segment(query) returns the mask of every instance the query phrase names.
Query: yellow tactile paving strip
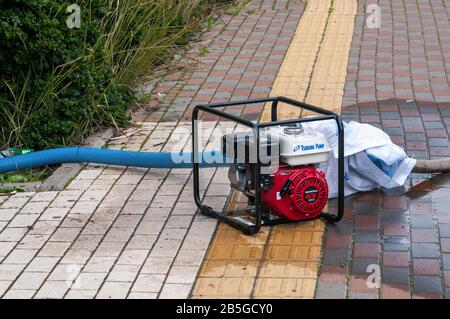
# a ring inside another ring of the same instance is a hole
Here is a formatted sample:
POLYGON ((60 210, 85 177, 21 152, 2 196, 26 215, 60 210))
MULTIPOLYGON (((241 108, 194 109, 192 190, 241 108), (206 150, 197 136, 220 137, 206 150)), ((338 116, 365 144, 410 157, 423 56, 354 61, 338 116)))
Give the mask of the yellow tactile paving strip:
MULTIPOLYGON (((300 101, 304 101, 308 90, 311 77, 314 69, 317 56, 322 42, 329 17, 330 9, 332 5, 332 0, 317 0, 308 2, 306 9, 301 19, 284 60, 271 90, 271 96, 287 96, 300 101)), ((299 112, 298 109, 290 106, 280 107, 280 118, 298 116, 299 112)), ((263 111, 262 120, 269 120, 271 111, 267 108, 263 111)))
MULTIPOLYGON (((247 236, 225 224, 220 223, 201 268, 192 294, 192 298, 310 298, 314 296, 324 230, 324 223, 318 220, 282 225, 271 228, 263 228, 256 236, 247 236)), ((271 91, 271 96, 283 95, 338 112, 341 106, 348 60, 357 8, 357 0, 310 0, 302 17, 271 91)), ((279 113, 280 118, 309 115, 282 104, 279 113)), ((228 209, 233 209, 246 204, 241 195, 233 193, 228 209)), ((262 121, 270 120, 270 110, 266 107, 261 117, 262 121)))
POLYGON ((329 17, 327 31, 326 31, 311 79, 310 86, 306 99, 307 103, 325 108, 333 111, 339 113, 341 108, 348 62, 348 58, 353 34, 355 16, 357 11, 357 0, 335 0, 333 4, 333 9, 329 17))

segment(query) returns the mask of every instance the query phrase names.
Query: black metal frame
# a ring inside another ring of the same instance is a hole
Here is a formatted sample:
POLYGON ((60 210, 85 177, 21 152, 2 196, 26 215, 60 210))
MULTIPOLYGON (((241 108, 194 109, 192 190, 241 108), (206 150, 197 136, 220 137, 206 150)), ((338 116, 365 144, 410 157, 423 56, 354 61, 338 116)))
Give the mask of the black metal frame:
POLYGON ((261 182, 260 180, 261 166, 259 150, 259 138, 260 128, 280 125, 327 120, 331 119, 336 121, 338 130, 338 201, 337 214, 322 213, 319 217, 331 223, 337 222, 343 218, 344 211, 344 128, 340 116, 330 111, 285 97, 274 97, 272 98, 266 98, 201 105, 195 106, 192 117, 193 168, 194 190, 194 199, 197 206, 204 215, 210 216, 227 223, 247 234, 254 234, 258 232, 263 225, 270 225, 289 222, 289 220, 268 220, 263 218, 261 206, 261 182), (256 137, 257 153, 253 175, 255 179, 255 199, 254 203, 255 217, 255 221, 253 225, 249 225, 229 216, 229 212, 218 212, 208 206, 203 205, 200 196, 199 169, 200 169, 198 143, 197 144, 198 129, 197 124, 198 116, 200 111, 213 114, 230 120, 253 129, 256 137), (218 109, 224 107, 263 103, 267 103, 272 102, 271 109, 271 122, 258 123, 247 120, 218 109), (278 121, 278 104, 281 102, 323 115, 289 120, 282 120, 278 121))

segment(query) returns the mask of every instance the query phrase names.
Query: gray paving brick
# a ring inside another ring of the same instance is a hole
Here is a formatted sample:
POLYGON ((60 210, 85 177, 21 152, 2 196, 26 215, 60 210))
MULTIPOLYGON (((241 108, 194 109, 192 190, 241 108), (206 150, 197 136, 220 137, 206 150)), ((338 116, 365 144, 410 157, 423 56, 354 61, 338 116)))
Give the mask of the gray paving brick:
POLYGON ((409 247, 410 244, 408 239, 404 237, 385 237, 384 239, 383 246, 383 250, 388 251, 408 251, 409 247))
POLYGON ((139 272, 140 267, 137 265, 115 265, 111 271, 110 270, 109 274, 107 278, 107 281, 128 282, 134 282, 135 279, 139 272))
POLYGON ((439 227, 439 233, 440 237, 446 237, 444 238, 450 237, 450 224, 440 224, 439 227))
POLYGON ((379 242, 380 238, 380 236, 378 230, 356 230, 354 234, 354 238, 355 242, 368 242, 375 243, 379 242))
POLYGON ((406 285, 409 284, 409 269, 405 267, 383 267, 382 272, 382 283, 391 284, 402 284, 406 285))
POLYGON ((37 290, 41 285, 47 277, 47 273, 43 272, 23 272, 17 279, 12 287, 12 289, 23 290, 37 290))
POLYGON ((96 296, 96 299, 125 299, 130 289, 132 284, 128 282, 105 282, 96 296))
POLYGON ((196 266, 183 266, 173 265, 167 277, 165 282, 167 283, 176 284, 193 284, 194 282, 199 268, 196 266))
POLYGON ((159 296, 160 299, 187 299, 192 288, 192 284, 175 284, 165 283, 163 287, 159 296))
POLYGON ((441 278, 437 276, 414 276, 414 287, 413 289, 414 293, 423 293, 438 294, 442 294, 442 285, 441 278))
POLYGON ((46 281, 38 291, 34 298, 41 299, 59 299, 63 298, 66 293, 69 289, 66 282, 64 281, 46 281))
POLYGON ((323 261, 322 261, 324 265, 339 266, 344 266, 348 264, 348 258, 349 250, 347 249, 327 249, 324 254, 323 261))
POLYGON ((450 288, 445 288, 445 297, 444 295, 445 299, 450 299, 450 288))
POLYGON ((367 269, 368 265, 378 265, 378 259, 374 258, 353 258, 352 261, 352 274, 368 274, 367 269))
POLYGON ((4 294, 8 289, 13 282, 11 279, 11 281, 5 280, 0 280, 0 296, 4 294))
POLYGON ((31 299, 36 292, 35 290, 21 289, 10 289, 3 297, 3 299, 31 299))
POLYGON ((344 299, 346 294, 346 288, 345 284, 329 283, 319 282, 317 286, 315 297, 315 298, 320 299, 344 299))
POLYGON ((419 215, 414 215, 412 216, 411 217, 411 224, 412 228, 434 228, 434 224, 433 217, 430 215, 423 215, 425 216, 419 215))
POLYGON ((436 245, 431 243, 412 243, 412 256, 415 258, 435 258, 439 257, 439 252, 436 245))
POLYGON ((132 288, 133 293, 134 292, 150 292, 157 293, 161 290, 165 276, 161 275, 147 274, 140 274, 137 278, 132 288))
POLYGON ((376 292, 372 293, 364 292, 350 292, 348 298, 351 299, 378 299, 378 296, 376 292))
POLYGON ((448 253, 444 253, 442 254, 442 258, 443 266, 444 270, 450 270, 450 254, 448 253))

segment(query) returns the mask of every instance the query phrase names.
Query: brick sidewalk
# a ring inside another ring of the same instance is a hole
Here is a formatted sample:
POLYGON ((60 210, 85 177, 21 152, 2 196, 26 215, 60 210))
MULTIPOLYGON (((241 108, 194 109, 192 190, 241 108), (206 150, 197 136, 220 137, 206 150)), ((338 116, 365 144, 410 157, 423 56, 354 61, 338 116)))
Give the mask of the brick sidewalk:
MULTIPOLYGON (((304 3, 295 1, 283 0, 254 0, 249 3, 239 16, 223 15, 215 26, 203 34, 199 42, 194 44, 184 57, 181 62, 188 66, 183 71, 170 73, 161 83, 156 85, 154 93, 158 92, 163 94, 163 103, 156 99, 150 102, 149 108, 157 108, 157 111, 146 111, 138 112, 135 116, 136 121, 144 121, 148 122, 190 120, 193 107, 198 104, 212 103, 255 98, 267 97, 291 41, 304 8, 304 3), (204 48, 208 48, 206 55, 199 52, 206 52, 204 48)), ((235 113, 239 114, 244 110, 236 109, 235 113)), ((258 118, 260 113, 255 113, 253 117, 258 118)))
MULTIPOLYGON (((192 290, 214 234, 218 237, 225 231, 216 232, 217 222, 197 214, 192 197, 191 170, 139 169, 89 165, 61 192, 21 193, 0 197, 0 298, 185 298, 193 295, 192 290)), ((368 0, 359 2, 343 97, 339 87, 342 63, 334 66, 335 60, 326 52, 345 56, 345 49, 333 49, 333 36, 343 37, 349 29, 330 28, 332 32, 308 41, 318 47, 306 60, 305 79, 312 78, 307 87, 298 81, 294 90, 315 104, 325 100, 342 101, 342 113, 345 120, 356 120, 381 127, 400 145, 417 158, 436 158, 449 155, 450 95, 448 73, 450 66, 450 6, 444 1, 368 0), (380 29, 369 29, 365 24, 365 6, 376 2, 382 9, 380 29), (328 88, 322 82, 330 66, 335 67, 336 87, 329 96, 320 92, 328 88), (319 69, 314 78, 313 68, 319 69)), ((318 298, 389 298, 402 297, 441 298, 450 296, 450 202, 447 191, 450 187, 449 176, 413 175, 411 181, 412 191, 404 196, 391 196, 375 192, 357 195, 347 199, 345 218, 338 225, 326 226, 317 286, 315 282, 317 270, 316 263, 281 274, 287 278, 268 284, 266 290, 274 294, 282 287, 286 296, 298 297, 301 290, 291 286, 302 270, 314 283, 304 289, 318 298), (368 264, 381 269, 381 289, 371 289, 366 286, 368 264)), ((239 100, 268 96, 272 91, 277 75, 296 32, 306 4, 290 0, 254 0, 238 15, 224 14, 211 29, 207 30, 180 61, 185 67, 168 75, 155 85, 151 102, 133 117, 142 130, 130 138, 110 141, 109 148, 148 151, 190 150, 188 127, 192 108, 199 103, 239 100)), ((202 176, 202 192, 211 207, 222 208, 228 197, 228 182, 225 169, 208 169, 202 176)), ((322 0, 320 4, 337 6, 329 14, 344 12, 352 2, 322 0)), ((245 295, 254 296, 256 277, 262 274, 273 279, 274 275, 257 269, 245 295)), ((259 233, 271 246, 281 227, 259 233)), ((211 120, 206 125, 206 138, 223 125, 211 120)), ((244 112, 256 120, 260 115, 256 109, 232 109, 237 115, 244 112)), ((279 262, 279 269, 286 269, 293 264, 289 257, 279 262)), ((244 242, 264 246, 257 237, 244 242)), ((313 245, 319 258, 320 243, 316 240, 313 245)), ((314 225, 323 233, 323 223, 315 221, 314 225)), ((333 21, 345 21, 346 17, 336 17, 333 21)), ((310 224, 298 225, 297 232, 310 224)), ((341 105, 328 105, 338 110, 341 105)))
MULTIPOLYGON (((196 215, 196 208, 192 198, 192 179, 190 170, 139 169, 95 166, 90 165, 77 176, 63 192, 19 193, 8 197, 0 195, 0 297, 8 298, 188 298, 202 260, 216 227, 215 220, 196 215)), ((304 4, 292 1, 259 1, 253 1, 238 15, 223 15, 214 27, 202 35, 199 43, 192 47, 182 61, 189 62, 189 67, 180 72, 168 76, 154 89, 164 98, 152 100, 148 109, 157 108, 155 112, 143 110, 134 115, 135 122, 144 129, 130 138, 109 143, 109 148, 148 151, 174 151, 174 145, 189 150, 189 136, 183 128, 188 128, 191 109, 197 103, 267 96, 302 13, 304 4), (209 50, 199 50, 207 46, 209 50)), ((228 190, 224 190, 223 184, 228 183, 224 170, 207 170, 202 180, 208 188, 204 190, 210 206, 220 209, 227 198, 228 190)))
MULTIPOLYGON (((350 56, 342 114, 345 120, 355 120, 375 125, 384 129, 392 138, 394 142, 406 148, 408 154, 417 158, 436 158, 449 156, 448 136, 449 131, 450 95, 448 74, 450 70, 450 24, 449 20, 450 6, 446 1, 381 1, 360 1, 350 56), (381 29, 371 29, 365 25, 365 6, 376 2, 381 8, 381 29)), ((449 248, 450 222, 448 193, 449 181, 447 176, 437 177, 427 182, 419 183, 429 176, 414 175, 411 181, 416 187, 406 196, 390 196, 378 193, 362 194, 346 200, 346 219, 337 225, 328 228, 321 274, 316 292, 317 298, 377 298, 412 297, 438 298, 450 296, 450 252, 449 248), (370 289, 366 287, 367 267, 371 263, 381 268, 381 289, 370 289)))

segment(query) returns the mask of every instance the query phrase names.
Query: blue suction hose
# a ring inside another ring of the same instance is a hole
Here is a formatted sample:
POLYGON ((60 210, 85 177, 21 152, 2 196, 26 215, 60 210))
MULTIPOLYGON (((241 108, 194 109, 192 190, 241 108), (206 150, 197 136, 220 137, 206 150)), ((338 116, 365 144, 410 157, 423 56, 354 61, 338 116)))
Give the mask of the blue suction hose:
MULTIPOLYGON (((135 152, 114 150, 93 148, 67 147, 46 150, 10 157, 0 159, 0 173, 5 173, 15 171, 59 164, 68 163, 90 163, 125 166, 151 168, 192 168, 193 164, 192 153, 175 153, 153 152, 135 152)), ((227 165, 225 159, 221 153, 216 151, 199 153, 199 163, 201 167, 218 167, 227 165)))

